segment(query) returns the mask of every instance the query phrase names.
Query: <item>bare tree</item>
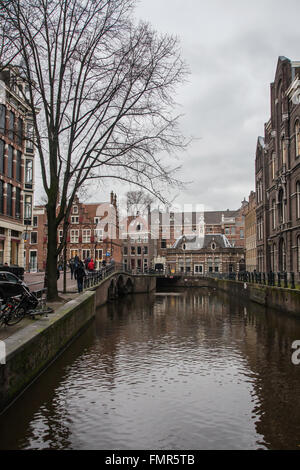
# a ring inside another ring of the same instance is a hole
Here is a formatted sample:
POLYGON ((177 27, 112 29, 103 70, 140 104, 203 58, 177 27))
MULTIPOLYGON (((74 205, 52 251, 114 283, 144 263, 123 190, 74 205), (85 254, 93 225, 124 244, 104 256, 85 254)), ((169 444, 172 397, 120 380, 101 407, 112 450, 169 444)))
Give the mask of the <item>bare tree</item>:
POLYGON ((20 75, 27 81, 27 99, 31 108, 34 131, 34 141, 40 161, 43 184, 47 199, 48 235, 47 273, 48 285, 48 300, 55 300, 57 296, 57 284, 56 280, 57 258, 63 248, 67 234, 65 229, 63 241, 57 246, 57 227, 64 221, 67 226, 74 197, 79 188, 93 180, 111 178, 133 183, 163 200, 164 196, 160 188, 167 183, 174 185, 178 183, 174 175, 174 170, 163 165, 162 155, 172 154, 188 145, 178 129, 178 116, 174 115, 174 104, 175 89, 185 78, 187 70, 181 58, 177 39, 168 35, 158 35, 145 23, 133 24, 132 19, 134 0, 0 0, 2 67, 18 63, 20 75))
POLYGON ((140 190, 127 192, 126 196, 127 198, 127 210, 128 214, 132 215, 136 215, 138 211, 141 215, 147 213, 148 209, 154 201, 154 197, 145 191, 141 189, 140 190))

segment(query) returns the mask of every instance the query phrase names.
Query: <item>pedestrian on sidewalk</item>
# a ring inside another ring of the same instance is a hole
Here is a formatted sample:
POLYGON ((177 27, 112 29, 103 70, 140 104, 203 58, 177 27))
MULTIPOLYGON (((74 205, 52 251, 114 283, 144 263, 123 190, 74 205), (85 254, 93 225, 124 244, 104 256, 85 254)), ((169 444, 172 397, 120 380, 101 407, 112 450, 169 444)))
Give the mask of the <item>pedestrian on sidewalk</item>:
POLYGON ((83 281, 85 276, 86 278, 86 275, 83 262, 81 260, 76 270, 76 276, 78 288, 78 293, 81 293, 83 290, 83 281))
POLYGON ((80 262, 79 257, 76 255, 74 259, 74 275, 76 281, 77 278, 77 270, 79 266, 80 262))
POLYGON ((85 268, 88 269, 88 264, 90 263, 91 259, 89 256, 85 259, 84 264, 85 262, 85 268))
POLYGON ((89 272, 93 272, 94 271, 94 267, 95 267, 93 259, 91 259, 90 262, 89 262, 87 267, 89 272))
POLYGON ((74 260, 72 257, 69 262, 69 266, 71 273, 71 281, 73 278, 75 268, 74 261, 74 260))

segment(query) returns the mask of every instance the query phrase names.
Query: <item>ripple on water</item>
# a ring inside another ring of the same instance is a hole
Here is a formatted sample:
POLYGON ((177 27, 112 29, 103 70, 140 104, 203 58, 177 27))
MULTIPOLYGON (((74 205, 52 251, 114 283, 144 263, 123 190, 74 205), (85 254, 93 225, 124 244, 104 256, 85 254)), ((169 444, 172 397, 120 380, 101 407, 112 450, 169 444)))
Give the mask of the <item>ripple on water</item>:
POLYGON ((174 296, 160 296, 150 302, 139 295, 119 310, 119 305, 113 303, 99 310, 95 322, 41 378, 40 382, 31 386, 28 410, 17 406, 6 418, 2 416, 0 423, 6 431, 1 444, 18 448, 51 449, 228 449, 297 448, 296 436, 300 434, 300 412, 292 404, 297 402, 300 390, 299 370, 291 369, 289 346, 300 332, 299 323, 285 318, 283 322, 270 312, 267 319, 257 308, 248 307, 246 317, 243 307, 194 290, 174 296), (22 425, 13 427, 13 434, 7 424, 20 420, 22 425))

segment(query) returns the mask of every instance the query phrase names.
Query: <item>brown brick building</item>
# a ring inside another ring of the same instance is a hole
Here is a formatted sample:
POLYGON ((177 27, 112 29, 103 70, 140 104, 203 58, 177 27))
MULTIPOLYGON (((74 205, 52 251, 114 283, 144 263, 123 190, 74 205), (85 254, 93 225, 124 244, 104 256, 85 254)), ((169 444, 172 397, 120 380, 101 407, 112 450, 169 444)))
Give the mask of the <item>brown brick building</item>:
POLYGON ((24 235, 32 224, 32 213, 34 182, 33 172, 34 168, 33 126, 30 117, 30 109, 26 101, 26 85, 18 73, 18 67, 9 67, 0 73, 0 264, 24 266, 24 235))
MULTIPOLYGON (((82 203, 77 196, 74 202, 69 220, 69 227, 67 237, 67 261, 76 256, 83 260, 91 256, 95 262, 95 267, 97 270, 104 259, 108 264, 113 258, 116 263, 122 263, 122 246, 119 237, 119 222, 118 217, 117 198, 113 191, 109 202, 91 203, 82 203)), ((26 269, 32 271, 45 271, 47 252, 47 233, 48 229, 46 209, 42 206, 35 206, 33 212, 33 227, 26 244, 26 269)), ((62 239, 63 233, 63 225, 58 228, 58 243, 62 239)))
POLYGON ((257 265, 259 271, 294 272, 299 274, 300 270, 300 103, 299 99, 300 93, 300 62, 294 62, 285 57, 279 57, 274 81, 271 85, 271 119, 266 123, 264 137, 258 138, 256 157, 256 199, 257 207, 256 211, 257 225, 257 265))

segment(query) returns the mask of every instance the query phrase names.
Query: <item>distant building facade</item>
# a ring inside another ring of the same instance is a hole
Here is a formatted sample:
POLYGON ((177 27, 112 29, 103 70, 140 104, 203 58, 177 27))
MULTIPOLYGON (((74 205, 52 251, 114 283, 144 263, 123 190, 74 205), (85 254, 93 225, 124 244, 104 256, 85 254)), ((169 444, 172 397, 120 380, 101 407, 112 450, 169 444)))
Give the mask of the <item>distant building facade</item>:
POLYGON ((264 137, 258 138, 256 157, 256 192, 257 254, 257 266, 259 271, 289 272, 300 273, 300 103, 300 62, 294 62, 285 57, 279 57, 274 81, 271 85, 271 119, 265 124, 264 137))
MULTIPOLYGON (((108 264, 113 260, 117 263, 122 263, 122 245, 119 236, 119 220, 117 202, 117 196, 111 191, 110 201, 97 203, 82 203, 77 196, 74 201, 69 219, 69 226, 66 239, 66 247, 67 263, 72 258, 77 256, 82 260, 89 258, 93 259, 95 263, 95 269, 99 269, 103 261, 108 264)), ((33 272, 38 271, 44 271, 46 267, 48 226, 46 210, 44 206, 36 206, 33 210, 33 226, 26 243, 26 269, 33 272)), ((58 229, 57 237, 58 245, 62 241, 63 235, 63 224, 58 229)), ((58 258, 58 264, 63 258, 63 251, 58 258)))
POLYGON ((252 272, 257 269, 257 236, 256 213, 256 194, 252 191, 249 196, 249 200, 244 206, 243 215, 244 213, 245 233, 245 249, 246 271, 252 272))

